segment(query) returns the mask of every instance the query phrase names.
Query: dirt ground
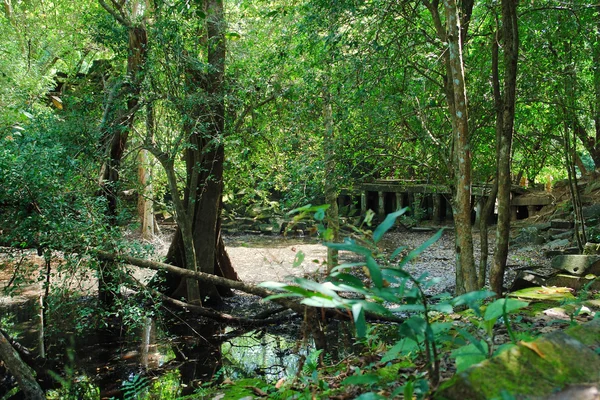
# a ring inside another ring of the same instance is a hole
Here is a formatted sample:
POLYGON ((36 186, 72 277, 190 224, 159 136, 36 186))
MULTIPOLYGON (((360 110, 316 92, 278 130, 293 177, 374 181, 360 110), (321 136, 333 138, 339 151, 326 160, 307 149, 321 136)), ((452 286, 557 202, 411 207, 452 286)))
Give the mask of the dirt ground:
MULTIPOLYGON (((226 247, 236 271, 243 281, 255 284, 266 281, 285 281, 288 277, 317 275, 325 270, 326 247, 319 243, 318 238, 285 238, 280 236, 240 235, 225 237, 226 247)), ((446 229, 441 239, 429 248, 419 257, 406 267, 408 271, 417 276, 427 272, 430 279, 436 279, 440 282, 429 291, 433 293, 448 291, 452 293, 455 283, 454 235, 453 229, 446 229)), ((36 255, 34 251, 26 251, 19 267, 21 274, 35 282, 22 286, 11 298, 0 292, 0 304, 24 301, 30 298, 39 296, 42 292, 41 273, 44 269, 44 258, 36 255)), ((380 247, 388 254, 400 246, 406 246, 408 250, 418 247, 435 233, 435 229, 429 232, 398 231, 390 231, 385 235, 380 247)), ((511 249, 508 263, 511 267, 507 272, 506 281, 509 285, 514 277, 516 268, 549 264, 549 260, 544 259, 539 249, 530 247, 523 249, 511 249)), ((65 273, 59 278, 69 282, 70 287, 91 295, 95 290, 97 282, 90 271, 84 271, 79 275, 65 273)), ((157 258, 167 250, 171 233, 164 230, 162 234, 156 237, 153 243, 156 249, 157 258)), ((5 264, 0 264, 0 289, 4 288, 13 276, 15 268, 5 264)), ((153 272, 132 268, 137 279, 147 280, 152 276, 153 272)), ((356 260, 351 253, 341 252, 340 257, 341 262, 356 260)), ((480 259, 478 233, 474 233, 476 259, 480 259)), ((493 236, 489 242, 493 250, 493 236)))

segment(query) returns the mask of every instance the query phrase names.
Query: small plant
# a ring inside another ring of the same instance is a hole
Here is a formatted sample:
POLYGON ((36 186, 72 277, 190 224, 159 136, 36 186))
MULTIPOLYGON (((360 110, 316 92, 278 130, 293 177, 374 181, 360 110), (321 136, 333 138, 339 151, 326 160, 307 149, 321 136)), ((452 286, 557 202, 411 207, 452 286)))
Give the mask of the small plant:
MULTIPOLYGON (((453 299, 448 293, 429 298, 424 292, 437 282, 425 273, 415 278, 403 268, 439 239, 443 233, 442 229, 415 250, 406 253, 406 247, 400 247, 387 256, 377 247, 384 234, 394 226, 397 218, 406 212, 406 208, 389 215, 373 232, 357 240, 349 238, 342 243, 324 243, 329 248, 351 252, 361 257, 362 261, 342 264, 335 267, 322 283, 296 277, 293 284, 266 282, 261 285, 280 292, 267 298, 299 297, 304 305, 315 307, 344 309, 352 316, 358 339, 363 341, 368 335, 367 315, 384 316, 397 320, 401 314, 404 321, 399 324, 397 333, 400 338, 383 356, 381 363, 395 362, 401 357, 416 355, 425 361, 426 373, 417 373, 406 377, 404 385, 397 387, 389 393, 393 396, 403 395, 407 398, 425 398, 430 391, 436 388, 440 380, 441 370, 440 356, 441 348, 452 341, 449 332, 455 328, 452 322, 445 322, 442 316, 453 312, 455 307, 469 306, 476 315, 475 324, 481 334, 477 336, 464 329, 456 329, 465 340, 464 345, 453 354, 461 370, 496 353, 493 346, 493 327, 500 318, 506 325, 512 341, 516 340, 510 328, 508 314, 528 304, 514 299, 500 299, 492 303, 482 313, 481 302, 495 294, 489 291, 472 292, 453 299), (350 272, 358 268, 367 270, 370 281, 365 282, 350 272)), ((370 391, 358 398, 385 398, 373 391, 374 385, 383 382, 377 374, 357 369, 354 374, 343 380, 342 385, 363 385, 370 391)), ((320 217, 318 209, 314 217, 320 217)), ((354 232, 361 236, 358 228, 354 232)))

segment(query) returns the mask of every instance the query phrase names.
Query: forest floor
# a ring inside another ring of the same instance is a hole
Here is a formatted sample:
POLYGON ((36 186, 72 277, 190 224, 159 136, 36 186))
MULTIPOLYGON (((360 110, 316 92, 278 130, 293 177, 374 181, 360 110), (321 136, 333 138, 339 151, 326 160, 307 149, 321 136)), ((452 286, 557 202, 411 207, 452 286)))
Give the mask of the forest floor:
MULTIPOLYGON (((324 273, 327 249, 314 237, 290 238, 272 235, 249 235, 225 236, 226 247, 235 269, 242 281, 253 284, 268 281, 283 281, 291 277, 316 277, 324 273)), ((453 229, 447 228, 441 238, 407 266, 406 270, 415 276, 419 276, 425 272, 429 274, 429 279, 436 279, 440 282, 429 290, 436 293, 453 291, 455 282, 454 237, 453 229)), ((14 292, 12 298, 5 295, 2 289, 13 279, 15 262, 11 267, 7 264, 0 264, 0 305, 22 301, 42 295, 42 281, 37 279, 38 275, 43 279, 41 273, 44 269, 44 258, 37 255, 33 249, 22 254, 23 259, 19 267, 20 276, 29 278, 30 282, 14 292)), ((549 265, 550 260, 543 257, 541 246, 526 246, 528 247, 510 249, 506 282, 508 288, 514 277, 516 270, 525 267, 549 265)), ((416 232, 405 230, 389 231, 380 243, 380 247, 384 253, 390 253, 400 246, 405 246, 409 250, 416 248, 436 233, 436 229, 425 232, 416 232)), ((93 292, 96 287, 96 281, 89 271, 78 276, 65 275, 64 279, 69 281, 72 288, 84 292, 93 292)), ((152 241, 157 259, 165 254, 172 234, 171 229, 165 229, 152 241)), ((146 280, 155 273, 151 271, 144 271, 134 268, 136 278, 146 280)), ((340 262, 356 261, 355 255, 345 252, 340 252, 340 262)), ((480 255, 479 244, 479 233, 474 232, 475 256, 478 263, 480 255)), ((494 232, 490 229, 490 249, 494 249, 494 232)), ((489 260, 494 256, 490 253, 489 260)))

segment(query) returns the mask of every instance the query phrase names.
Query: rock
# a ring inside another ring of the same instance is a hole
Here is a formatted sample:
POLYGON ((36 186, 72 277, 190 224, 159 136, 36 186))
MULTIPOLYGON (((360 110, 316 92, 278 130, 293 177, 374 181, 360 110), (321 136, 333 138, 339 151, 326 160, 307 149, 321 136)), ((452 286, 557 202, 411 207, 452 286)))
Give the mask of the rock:
POLYGON ((600 256, 592 255, 561 255, 554 258, 551 263, 552 268, 565 271, 575 275, 582 275, 588 273, 595 273, 593 272, 587 272, 589 268, 600 260, 600 256))
POLYGON ((545 244, 542 248, 550 250, 555 250, 562 247, 568 246, 570 243, 570 241, 566 239, 557 239, 559 240, 554 240, 545 244))
POLYGON ((573 229, 574 225, 573 221, 566 220, 560 219, 555 219, 550 222, 551 224, 551 228, 554 229, 573 229))
POLYGON ((434 399, 459 400, 469 399, 471 400, 502 398, 504 393, 510 394, 514 398, 545 398, 573 385, 588 384, 592 382, 600 382, 600 357, 594 350, 600 343, 600 319, 596 319, 588 323, 562 331, 553 332, 528 343, 521 342, 516 346, 490 359, 477 364, 458 374, 443 384, 434 396, 434 399))
POLYGON ((587 285, 591 283, 591 286, 587 288, 593 290, 598 290, 600 287, 600 281, 594 281, 595 276, 587 277, 564 274, 557 274, 552 276, 547 279, 544 286, 551 287, 559 287, 570 288, 575 291, 579 291, 587 285))
POLYGON ((554 230, 556 232, 552 233, 553 229, 551 229, 550 232, 550 239, 553 240, 563 239, 567 239, 571 240, 574 236, 574 231, 570 230, 566 231, 561 231, 563 230, 558 231, 554 230))
POLYGON ((532 224, 531 226, 537 230, 539 232, 541 232, 549 230, 551 227, 551 223, 549 222, 543 222, 545 223, 532 224))
POLYGON ((519 272, 515 278, 512 285, 509 290, 511 292, 517 291, 526 288, 545 285, 545 277, 532 271, 525 270, 519 272))

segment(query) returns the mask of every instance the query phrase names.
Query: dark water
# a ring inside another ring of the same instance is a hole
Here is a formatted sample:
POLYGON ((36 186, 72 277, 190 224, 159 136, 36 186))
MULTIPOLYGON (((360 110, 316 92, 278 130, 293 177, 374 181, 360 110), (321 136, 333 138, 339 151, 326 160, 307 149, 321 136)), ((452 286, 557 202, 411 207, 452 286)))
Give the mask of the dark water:
MULTIPOLYGON (((310 340, 304 340, 299 324, 291 324, 246 332, 208 321, 200 322, 191 322, 175 318, 158 322, 148 318, 141 318, 138 325, 133 327, 112 321, 106 324, 96 324, 97 328, 81 328, 76 319, 60 321, 60 327, 45 326, 44 346, 48 362, 47 367, 64 379, 61 385, 54 377, 46 377, 42 383, 45 389, 52 387, 59 393, 53 398, 62 398, 65 391, 81 390, 72 397, 79 398, 122 398, 124 388, 142 379, 146 391, 154 391, 157 398, 171 398, 192 393, 205 382, 252 377, 258 377, 274 382, 283 377, 295 374, 300 356, 313 352, 314 348, 310 340)), ((39 306, 35 301, 0 307, 0 324, 5 332, 31 351, 34 356, 39 355, 41 350, 39 306)), ((334 358, 345 355, 351 343, 349 328, 345 325, 335 324, 329 328, 332 353, 334 358)), ((6 394, 12 382, 0 379, 0 400, 6 394)))

